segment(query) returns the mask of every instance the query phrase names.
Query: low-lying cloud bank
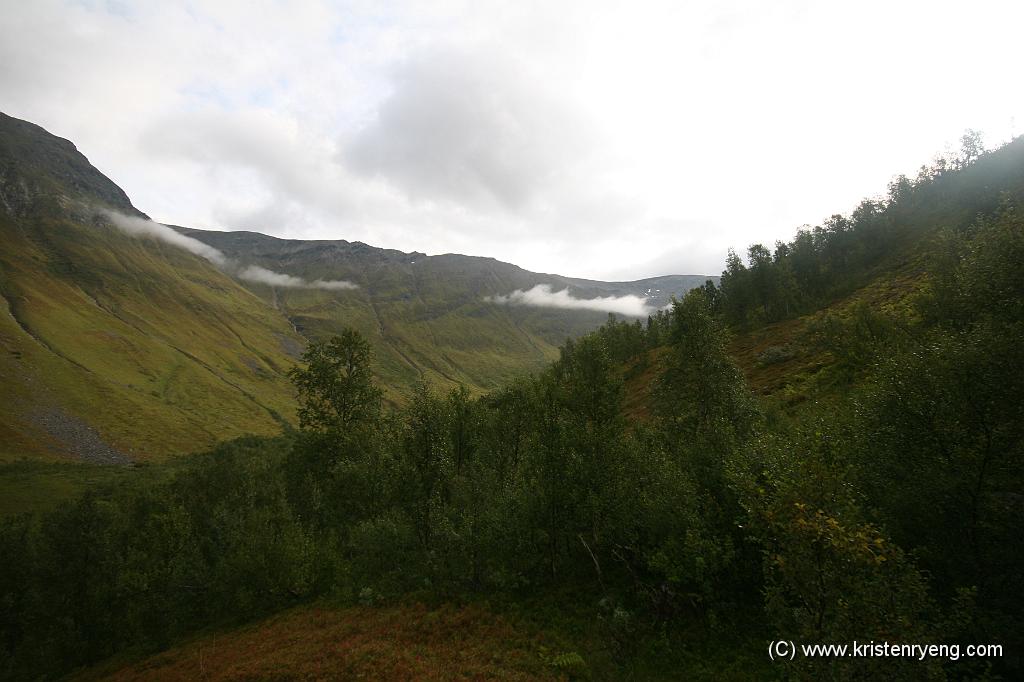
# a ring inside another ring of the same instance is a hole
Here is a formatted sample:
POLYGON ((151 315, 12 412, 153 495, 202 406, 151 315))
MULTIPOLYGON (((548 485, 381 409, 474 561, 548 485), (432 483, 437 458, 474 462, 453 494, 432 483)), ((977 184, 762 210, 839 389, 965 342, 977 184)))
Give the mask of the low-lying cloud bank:
POLYGON ((186 250, 211 262, 220 267, 225 267, 229 265, 228 260, 221 251, 198 240, 180 233, 165 225, 134 216, 129 216, 107 209, 99 209, 99 213, 124 232, 131 236, 155 239, 186 250))
POLYGON ((320 289, 332 291, 355 289, 359 286, 346 280, 324 280, 320 279, 309 281, 303 278, 277 272, 255 265, 244 265, 236 263, 219 250, 199 240, 181 233, 165 225, 134 216, 129 216, 104 208, 98 210, 99 214, 110 221, 114 226, 131 236, 155 239, 186 250, 209 261, 227 273, 249 282, 260 283, 275 287, 320 289))
POLYGON ((553 293, 551 285, 539 284, 528 290, 517 290, 507 295, 489 296, 486 301, 500 304, 567 309, 593 310, 620 314, 626 316, 643 317, 658 311, 655 307, 649 305, 645 298, 634 295, 600 297, 589 299, 574 298, 567 288, 553 293))
POLYGON ((236 275, 241 279, 256 283, 260 283, 283 288, 314 288, 328 290, 345 290, 359 288, 356 284, 343 280, 324 280, 320 279, 309 281, 302 278, 269 270, 253 264, 237 271, 236 275))

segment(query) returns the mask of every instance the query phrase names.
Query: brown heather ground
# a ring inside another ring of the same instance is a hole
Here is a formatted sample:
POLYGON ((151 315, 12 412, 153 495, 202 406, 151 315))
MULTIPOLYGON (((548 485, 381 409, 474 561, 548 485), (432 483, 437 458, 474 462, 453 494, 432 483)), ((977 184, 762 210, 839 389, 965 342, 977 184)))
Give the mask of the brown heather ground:
POLYGON ((119 669, 117 660, 72 677, 76 680, 148 680, 173 681, 210 680, 557 680, 556 671, 542 660, 546 650, 540 638, 520 632, 500 618, 476 606, 434 608, 418 605, 337 609, 316 606, 295 608, 238 630, 203 637, 119 669))

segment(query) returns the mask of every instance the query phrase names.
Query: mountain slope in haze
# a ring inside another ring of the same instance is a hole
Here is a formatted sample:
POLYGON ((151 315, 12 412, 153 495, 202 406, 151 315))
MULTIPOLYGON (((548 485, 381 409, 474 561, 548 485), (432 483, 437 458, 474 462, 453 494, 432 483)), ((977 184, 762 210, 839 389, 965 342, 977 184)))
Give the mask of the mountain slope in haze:
POLYGON ((278 419, 290 419, 294 408, 283 375, 294 361, 287 350, 301 348, 302 341, 279 315, 208 263, 168 245, 128 237, 108 226, 84 224, 41 211, 28 220, 0 214, 0 307, 0 372, 4 383, 0 425, 3 458, 71 452, 83 459, 104 463, 191 450, 206 443, 249 432, 272 433, 279 429, 278 419))
POLYGON ((286 288, 244 282, 199 256, 162 241, 129 236, 98 215, 101 208, 144 219, 122 190, 92 166, 73 145, 33 124, 0 114, 0 376, 4 380, 0 424, 0 461, 25 457, 75 457, 105 464, 142 460, 205 448, 217 441, 246 433, 271 434, 294 420, 294 396, 286 375, 307 342, 353 325, 374 344, 377 374, 391 401, 400 401, 417 380, 446 388, 461 383, 476 391, 496 387, 517 374, 543 368, 566 337, 584 333, 607 319, 605 312, 499 305, 486 299, 542 284, 570 288, 574 297, 642 295, 657 305, 708 279, 701 276, 667 277, 628 283, 607 283, 535 274, 493 259, 450 255, 430 257, 340 241, 316 242, 281 240, 255 233, 179 230, 218 249, 234 261, 300 277, 352 280, 357 289, 333 291, 286 288))
MULTIPOLYGON (((922 323, 922 302, 935 290, 963 277, 964 256, 953 249, 958 240, 990 230, 991 222, 1013 221, 1024 201, 1024 139, 1022 135, 990 151, 966 150, 958 158, 938 158, 932 166, 923 166, 914 181, 899 175, 889 185, 888 197, 865 199, 847 218, 837 214, 821 226, 800 229, 791 242, 777 242, 770 258, 757 257, 768 251, 761 245, 752 245, 747 263, 733 258, 720 281, 720 317, 731 325, 730 355, 744 374, 751 389, 771 407, 789 413, 830 403, 868 373, 868 348, 883 338, 888 324, 906 334, 911 326, 922 323)), ((632 359, 627 368, 627 410, 634 419, 652 416, 654 379, 664 368, 667 347, 662 345, 632 359)), ((1001 274, 996 266, 990 266, 985 278, 998 283, 1001 274)), ((994 284, 990 296, 997 299, 1001 290, 994 284)), ((1019 275, 1019 262, 1012 271, 1019 275)))
POLYGON ((488 299, 543 284, 558 292, 566 288, 574 298, 635 296, 646 300, 652 309, 666 305, 672 297, 704 283, 706 276, 666 276, 630 282, 605 282, 534 273, 494 259, 450 254, 435 256, 376 248, 358 242, 285 240, 250 232, 217 232, 178 228, 181 232, 214 247, 236 260, 309 280, 345 280, 358 284, 358 289, 336 292, 242 283, 286 316, 300 334, 319 338, 339 331, 345 326, 356 326, 376 345, 380 375, 387 385, 406 385, 419 379, 452 387, 459 383, 490 390, 503 384, 524 369, 539 369, 557 355, 557 347, 567 338, 587 332, 607 319, 607 312, 496 305, 488 299))

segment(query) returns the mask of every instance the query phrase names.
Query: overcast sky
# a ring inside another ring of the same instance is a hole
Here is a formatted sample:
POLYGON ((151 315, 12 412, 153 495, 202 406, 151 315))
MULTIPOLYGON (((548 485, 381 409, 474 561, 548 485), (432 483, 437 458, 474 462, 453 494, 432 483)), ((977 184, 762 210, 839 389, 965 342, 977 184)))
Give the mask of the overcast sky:
POLYGON ((956 141, 966 128, 981 129, 991 147, 1024 127, 1024 88, 1020 88, 1020 28, 1024 23, 1024 3, 1003 1, 709 2, 440 2, 79 2, 0 0, 0 109, 70 139, 157 221, 214 229, 251 229, 283 237, 348 239, 406 251, 492 256, 537 271, 604 279, 631 279, 661 274, 718 274, 727 248, 791 238, 797 228, 852 209, 860 198, 883 193, 892 175, 915 170, 956 141))

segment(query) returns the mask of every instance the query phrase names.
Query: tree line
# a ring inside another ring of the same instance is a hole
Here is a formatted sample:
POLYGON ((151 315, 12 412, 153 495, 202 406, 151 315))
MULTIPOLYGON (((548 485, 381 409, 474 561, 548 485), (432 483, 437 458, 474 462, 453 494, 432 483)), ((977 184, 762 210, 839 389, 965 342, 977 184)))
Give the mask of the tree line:
MULTIPOLYGON (((300 429, 275 439, 243 438, 182 462, 163 482, 95 491, 51 513, 8 520, 0 528, 0 675, 9 678, 54 676, 131 647, 150 651, 206 626, 237 622, 315 597, 370 604, 412 593, 440 595, 559 595, 565 586, 592 608, 623 671, 645 646, 687 646, 678 633, 695 623, 758 648, 773 635, 801 641, 997 642, 1019 651, 1022 621, 1021 462, 1024 421, 1024 221, 1013 197, 1005 196, 997 208, 938 232, 923 288, 905 311, 888 313, 864 307, 826 322, 822 337, 848 384, 826 403, 806 405, 794 415, 768 418, 727 351, 735 279, 693 290, 645 324, 615 320, 565 346, 547 370, 475 399, 463 388, 441 394, 422 384, 402 407, 385 408, 370 369, 370 345, 354 330, 309 346, 291 376, 298 394, 300 429), (624 364, 646 356, 660 348, 649 421, 631 422, 624 416, 624 364)), ((1007 661, 907 661, 888 659, 798 660, 785 669, 797 677, 938 679, 1012 672, 1007 661)), ((910 192, 938 191, 933 179, 910 192)))
POLYGON ((768 322, 775 322, 815 310, 867 283, 879 267, 891 262, 893 254, 906 254, 917 241, 930 239, 938 228, 964 230, 981 216, 992 218, 1006 195, 1020 202, 1024 185, 1024 139, 1020 138, 996 150, 986 152, 979 133, 970 130, 961 139, 962 147, 959 155, 939 158, 931 165, 922 166, 914 179, 902 174, 889 183, 886 196, 863 200, 849 215, 833 215, 819 226, 801 228, 790 242, 777 241, 773 249, 760 243, 748 246, 746 260, 730 249, 721 279, 721 311, 731 327, 744 329, 768 322))

